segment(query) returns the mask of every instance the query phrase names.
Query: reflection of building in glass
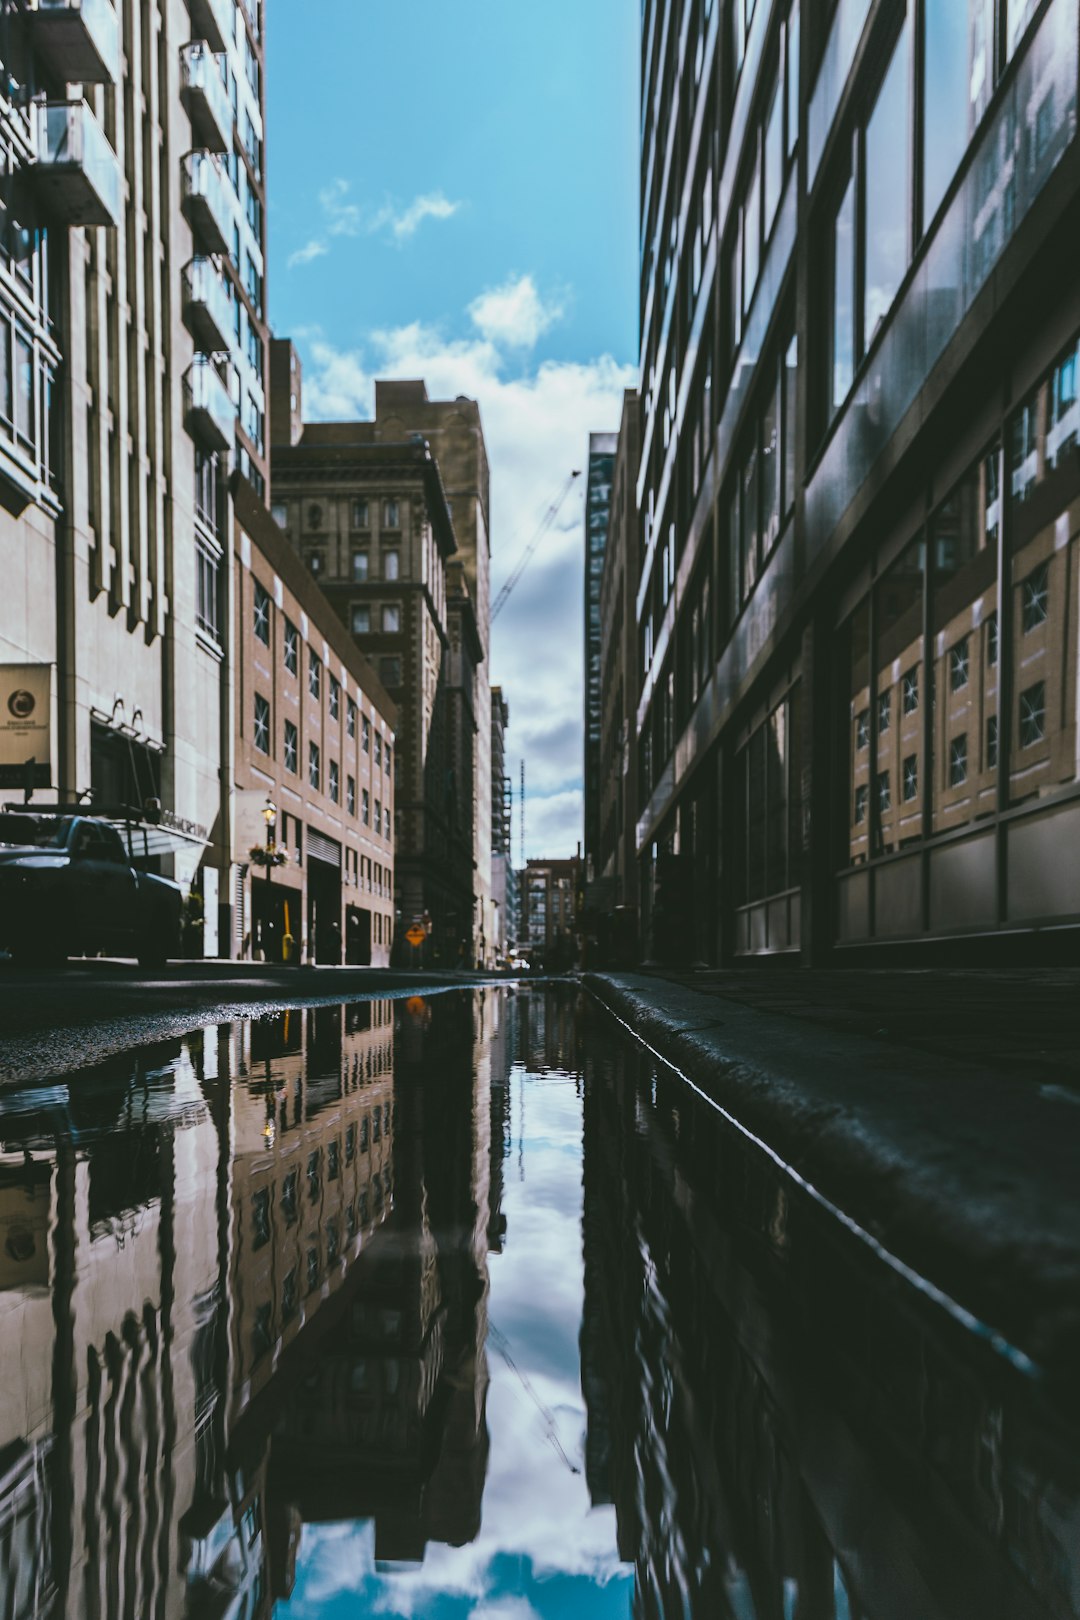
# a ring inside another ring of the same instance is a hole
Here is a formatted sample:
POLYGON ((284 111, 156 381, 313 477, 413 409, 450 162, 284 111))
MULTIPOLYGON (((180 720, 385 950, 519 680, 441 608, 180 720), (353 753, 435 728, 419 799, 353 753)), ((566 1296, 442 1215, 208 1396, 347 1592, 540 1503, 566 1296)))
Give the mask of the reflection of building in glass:
POLYGON ((1072 1436, 1046 1415, 1025 1380, 988 1372, 980 1350, 912 1291, 906 1295, 863 1246, 817 1217, 766 1158, 727 1127, 710 1104, 633 1052, 612 1060, 605 1033, 604 1062, 589 1061, 586 1031, 583 1387, 590 1414, 585 1458, 594 1501, 615 1500, 621 1552, 636 1564, 636 1615, 649 1620, 680 1614, 726 1617, 940 1615, 973 1613, 1075 1613, 1075 1522, 1080 1482, 1072 1436))
POLYGON ((642 13, 641 423, 637 489, 642 543, 624 595, 638 670, 630 700, 639 783, 623 824, 637 851, 646 949, 716 961, 783 952, 821 960, 834 948, 1076 924, 1080 914, 1080 867, 1063 872, 1058 851, 1080 838, 1077 762, 1077 352, 1080 321, 1070 232, 1077 205, 1078 28, 1075 0, 993 7, 980 0, 902 7, 774 5, 698 6, 679 28, 670 0, 647 0, 642 13), (657 184, 676 107, 687 128, 667 181, 657 184))

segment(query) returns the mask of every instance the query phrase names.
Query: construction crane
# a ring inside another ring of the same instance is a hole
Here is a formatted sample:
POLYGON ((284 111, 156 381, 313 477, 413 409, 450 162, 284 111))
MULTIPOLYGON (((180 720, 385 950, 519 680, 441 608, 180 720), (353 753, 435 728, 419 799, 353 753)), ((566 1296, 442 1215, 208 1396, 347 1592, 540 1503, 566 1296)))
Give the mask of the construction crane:
POLYGON ((490 619, 494 621, 506 603, 543 539, 552 528, 574 484, 582 476, 579 468, 571 472, 555 500, 547 510, 535 534, 499 591, 491 610, 490 619))

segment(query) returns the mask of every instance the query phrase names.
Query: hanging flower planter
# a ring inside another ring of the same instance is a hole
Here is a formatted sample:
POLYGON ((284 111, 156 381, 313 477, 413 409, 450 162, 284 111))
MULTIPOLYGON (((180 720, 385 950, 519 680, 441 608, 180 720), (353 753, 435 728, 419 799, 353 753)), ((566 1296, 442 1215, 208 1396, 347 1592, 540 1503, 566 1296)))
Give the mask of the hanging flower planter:
POLYGON ((282 848, 269 849, 262 846, 254 846, 249 851, 249 860, 252 865, 265 868, 280 867, 286 865, 289 859, 287 851, 282 848))

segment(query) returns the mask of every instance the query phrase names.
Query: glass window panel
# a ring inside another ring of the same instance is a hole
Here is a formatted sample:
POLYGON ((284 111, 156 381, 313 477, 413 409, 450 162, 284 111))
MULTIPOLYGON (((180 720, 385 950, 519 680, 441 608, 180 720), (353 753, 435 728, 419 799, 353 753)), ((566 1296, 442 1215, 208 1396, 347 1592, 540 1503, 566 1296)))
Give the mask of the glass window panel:
POLYGON ((923 228, 932 220, 987 103, 992 83, 990 48, 993 35, 993 0, 925 0, 924 161, 923 228))
POLYGON ((768 241, 779 203, 783 183, 784 153, 783 119, 784 115, 784 99, 781 86, 778 82, 774 87, 765 130, 763 192, 764 220, 763 224, 764 240, 768 241))
POLYGON ((746 599, 752 591, 757 578, 758 562, 759 507, 758 492, 758 455, 756 444, 750 451, 743 467, 741 509, 742 522, 741 551, 743 572, 742 585, 742 600, 746 599))
POLYGON ((1038 8, 1038 0, 1006 0, 1006 41, 1007 55, 1011 59, 1030 22, 1038 8))
POLYGON ((779 376, 776 384, 767 397, 762 422, 761 528, 765 556, 769 553, 779 534, 780 522, 780 422, 781 400, 779 376))
POLYGON ((992 812, 996 804, 996 781, 992 765, 979 772, 973 758, 959 779, 951 762, 957 737, 982 734, 987 717, 997 712, 998 686, 994 638, 989 627, 996 624, 1000 506, 998 488, 999 447, 995 447, 973 467, 935 515, 931 525, 932 592, 931 617, 934 673, 932 829, 939 832, 992 812))
POLYGON ((855 187, 853 178, 848 184, 835 217, 833 239, 832 357, 830 408, 834 413, 844 401, 853 381, 854 364, 855 187))
POLYGON ((747 186, 744 214, 744 268, 743 311, 748 311, 752 301, 760 267, 761 209, 760 159, 755 164, 747 186))
MULTIPOLYGON (((876 585, 877 642, 875 656, 877 701, 899 689, 901 701, 892 703, 892 723, 886 733, 879 728, 877 743, 877 769, 879 777, 885 775, 893 786, 903 783, 905 762, 914 759, 917 778, 923 780, 923 736, 924 718, 919 671, 923 661, 923 624, 926 544, 920 539, 912 542, 876 585)), ((923 824, 921 798, 905 799, 902 793, 890 792, 888 806, 879 798, 876 852, 886 854, 922 836, 923 824)))
POLYGON ((865 141, 865 343, 868 347, 876 330, 890 308, 906 270, 909 257, 909 27, 904 25, 866 128, 865 141))
MULTIPOLYGON (((864 863, 869 853, 869 820, 867 812, 870 787, 870 757, 868 743, 870 644, 870 610, 868 597, 860 604, 841 631, 840 668, 845 672, 842 699, 845 711, 842 726, 838 726, 838 735, 846 739, 841 785, 847 805, 847 829, 839 854, 841 867, 864 863)), ((839 826, 845 823, 837 817, 839 826)))
POLYGON ((786 87, 787 105, 787 149, 789 154, 793 151, 798 139, 799 113, 800 8, 799 0, 795 0, 790 12, 787 35, 786 64, 787 83, 786 87))
POLYGON ((751 739, 748 750, 749 770, 747 816, 748 820, 748 899, 752 901, 762 898, 765 893, 765 824, 766 802, 766 727, 761 725, 751 739))
POLYGON ((782 512, 785 516, 795 502, 795 470, 797 407, 797 337, 792 337, 784 359, 783 386, 784 395, 783 412, 783 469, 782 512))
POLYGON ((782 702, 774 711, 765 727, 766 765, 766 893, 774 894, 787 889, 788 773, 788 755, 787 704, 782 702))

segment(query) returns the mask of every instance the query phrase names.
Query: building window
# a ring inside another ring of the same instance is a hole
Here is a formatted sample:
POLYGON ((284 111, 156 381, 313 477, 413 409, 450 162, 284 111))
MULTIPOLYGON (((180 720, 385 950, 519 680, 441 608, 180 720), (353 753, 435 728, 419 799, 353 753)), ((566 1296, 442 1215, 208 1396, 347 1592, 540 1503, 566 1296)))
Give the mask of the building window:
POLYGON ((316 551, 308 551, 306 555, 306 564, 313 577, 320 577, 325 572, 325 559, 323 553, 316 551))
POLYGON ((282 1288, 282 1323, 288 1323, 296 1314, 298 1307, 298 1284, 297 1271, 294 1266, 288 1273, 284 1280, 282 1288))
POLYGON ((967 734, 962 734, 950 740, 949 757, 949 785, 954 788, 963 784, 967 778, 967 734))
POLYGON ((371 624, 370 607, 365 604, 353 605, 351 613, 351 627, 353 635, 365 635, 370 632, 371 624))
POLYGON ((297 1219, 298 1211, 298 1170, 293 1170, 286 1176, 282 1185, 281 1200, 281 1208, 288 1224, 292 1224, 297 1219))
POLYGON ((391 777, 392 757, 392 746, 389 740, 387 740, 384 747, 384 770, 387 777, 391 777))
POLYGON ((868 746, 869 740, 869 709, 864 709, 858 715, 856 721, 856 747, 860 751, 868 746))
POLYGON ((362 753, 369 754, 371 747, 371 723, 368 717, 364 716, 362 720, 362 736, 361 745, 362 753))
POLYGON ((400 513, 399 502, 395 499, 387 499, 383 504, 382 527, 388 529, 398 529, 400 525, 400 513))
POLYGON ((950 650, 949 663, 951 691, 957 692, 968 685, 970 670, 970 656, 969 639, 965 637, 950 650))
POLYGON ((367 529, 369 525, 369 509, 368 500, 354 499, 352 503, 352 526, 356 529, 367 529))
POLYGON ((911 755, 903 759, 902 770, 902 789, 904 802, 910 802, 916 799, 918 794, 918 767, 917 756, 911 755))
POLYGON ((377 836, 382 836, 382 809, 380 799, 374 800, 374 831, 377 836))
MULTIPOLYGON (((196 515, 215 537, 220 537, 218 463, 216 454, 195 450, 195 503, 196 515)), ((0 353, 0 371, 3 375, 0 409, 6 414, 9 389, 6 376, 7 368, 7 341, 5 332, 0 353)))
POLYGON ((356 810, 356 784, 353 776, 348 775, 346 781, 346 808, 348 815, 355 816, 356 810))
POLYGON ((1022 624, 1025 635, 1044 623, 1048 617, 1048 565, 1044 563, 1024 580, 1022 586, 1022 624))
POLYGON ((321 759, 319 746, 314 742, 309 742, 309 763, 308 774, 310 786, 316 790, 321 790, 321 759))
POLYGON ((294 775, 298 774, 298 728, 294 722, 286 720, 284 724, 284 765, 287 772, 294 775))
POLYGON ((337 760, 330 760, 328 766, 328 774, 329 794, 331 801, 335 804, 339 803, 340 794, 339 777, 339 766, 337 760))
POLYGON ((262 694, 256 693, 254 699, 254 732, 253 737, 255 749, 265 754, 270 754, 270 703, 262 694))
POLYGON ((380 767, 382 760, 382 739, 380 733, 375 732, 374 737, 374 763, 376 767, 380 767))
POLYGON ((196 578, 196 625, 201 632, 216 643, 220 641, 219 586, 219 556, 201 541, 197 539, 196 550, 197 573, 196 578))
POLYGON ((347 735, 349 739, 355 739, 356 733, 357 710, 355 702, 348 697, 346 707, 346 725, 347 735))
POLYGON ((309 652, 308 684, 309 694, 314 700, 319 700, 321 696, 321 661, 314 652, 309 652))
POLYGON ((991 770, 996 770, 998 763, 998 718, 995 714, 987 719, 986 734, 986 769, 991 770))
POLYGON ((252 1246, 254 1250, 260 1249, 270 1241, 271 1233, 270 1204, 270 1190, 265 1188, 255 1191, 252 1201, 252 1225, 253 1231, 252 1246))
POLYGON ((992 667, 997 666, 999 653, 999 625, 997 613, 992 613, 986 623, 986 650, 987 666, 992 667))
POLYGON ((366 583, 369 578, 370 557, 367 550, 357 550, 352 553, 352 578, 355 583, 366 583))
POLYGON ((878 695, 878 729, 879 735, 883 735, 889 731, 891 723, 891 688, 878 695))
POLYGON ((329 680, 328 706, 330 719, 338 722, 340 714, 340 703, 341 691, 340 684, 336 677, 331 674, 329 680))
POLYGON ((867 814, 869 795, 869 787, 865 784, 860 784, 855 787, 854 808, 854 821, 856 825, 865 823, 867 814))
POLYGON ((297 627, 286 618, 284 622, 283 645, 283 660, 286 671, 293 676, 297 676, 299 668, 299 636, 297 627))
POLYGON ((400 629, 400 607, 396 604, 385 604, 382 608, 381 621, 383 633, 397 633, 400 629))
POLYGON ((850 390, 854 375, 855 345, 855 182, 853 176, 847 184, 834 219, 832 239, 831 362, 831 383, 830 406, 832 414, 840 407, 850 390))
POLYGON ((887 770, 878 773, 877 780, 878 802, 879 812, 883 814, 891 810, 891 796, 889 774, 887 770))
POLYGON ((253 1357, 257 1361, 270 1350, 273 1342, 272 1333, 272 1308, 270 1304, 263 1304, 256 1308, 252 1336, 253 1357))
POLYGON ((902 711, 905 716, 917 712, 919 705, 919 668, 915 666, 902 676, 902 711))
POLYGON ((270 642, 270 595, 259 582, 255 580, 253 603, 253 627, 255 637, 267 647, 270 642))
POLYGON ((380 661, 379 671, 381 680, 384 686, 389 690, 401 687, 401 660, 397 657, 382 657, 380 661))
POLYGON ((910 145, 908 125, 909 77, 909 29, 904 24, 865 130, 864 231, 864 349, 868 348, 894 300, 905 273, 910 254, 908 210, 910 145))
POLYGON ((396 548, 384 550, 382 554, 382 576, 384 581, 393 582, 399 580, 400 570, 400 551, 396 548))
POLYGON ((1020 746, 1025 749, 1045 739, 1045 682, 1039 681, 1020 694, 1019 706, 1020 722, 1020 746))
POLYGON ((309 1247, 307 1253, 306 1271, 308 1292, 312 1292, 318 1284, 319 1276, 319 1261, 317 1248, 309 1247))
POLYGON ((362 789, 361 796, 361 821, 364 826, 370 826, 371 819, 370 796, 368 789, 362 789))

